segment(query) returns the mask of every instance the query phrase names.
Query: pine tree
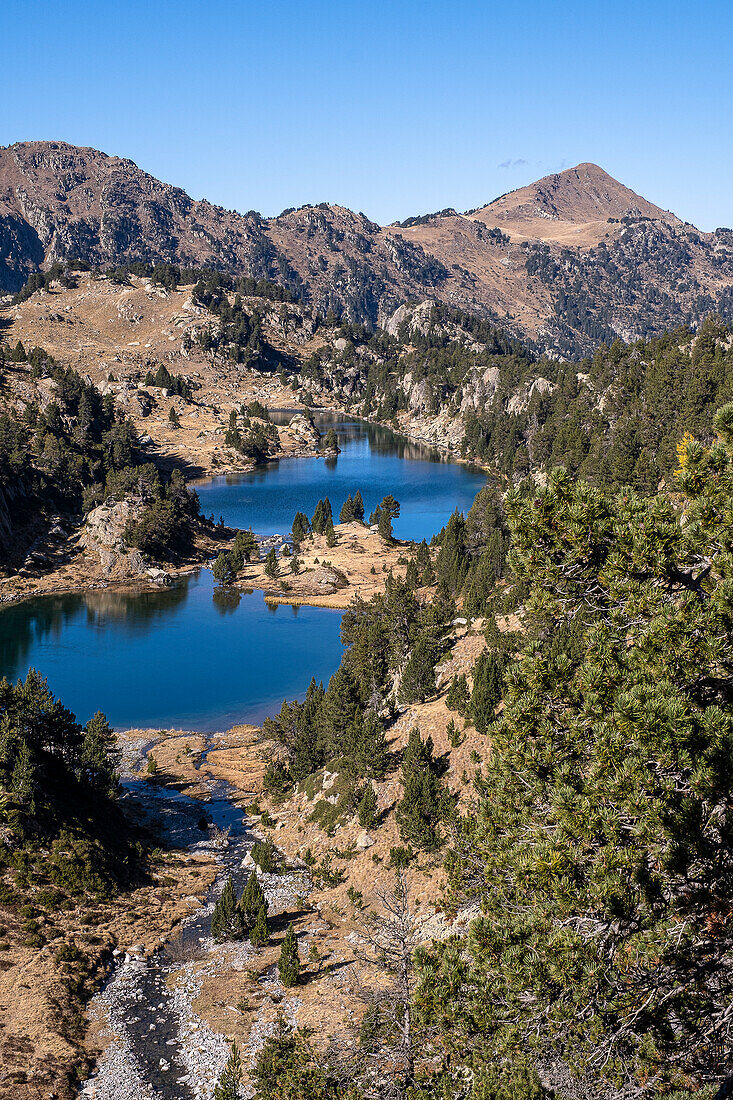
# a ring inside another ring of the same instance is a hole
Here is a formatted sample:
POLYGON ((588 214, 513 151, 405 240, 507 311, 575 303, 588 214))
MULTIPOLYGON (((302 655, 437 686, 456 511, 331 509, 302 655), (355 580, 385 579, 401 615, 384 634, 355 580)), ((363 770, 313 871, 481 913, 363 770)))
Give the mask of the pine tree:
MULTIPOLYGON (((265 873, 277 873, 280 866, 278 851, 272 839, 268 837, 263 841, 257 841, 252 845, 251 853, 256 864, 265 873)), ((261 896, 257 895, 257 902, 258 904, 261 896)), ((257 905, 254 906, 256 911, 257 905)))
POLYGON ((242 938, 245 930, 238 907, 232 876, 230 875, 219 898, 215 904, 211 925, 211 933, 214 940, 221 942, 226 940, 242 938))
POLYGON ((231 555, 223 550, 217 556, 212 567, 212 574, 214 579, 222 585, 229 585, 234 579, 234 570, 231 563, 231 555))
POLYGON ((14 800, 21 805, 29 816, 33 816, 35 809, 35 801, 36 779, 31 752, 28 744, 24 738, 17 745, 12 772, 8 786, 14 800))
POLYGON ((343 751, 348 770, 353 776, 362 777, 380 778, 388 771, 390 756, 383 724, 376 712, 371 707, 364 712, 358 712, 346 732, 343 743, 343 751))
POLYGON ((338 436, 333 428, 329 428, 324 439, 324 449, 337 452, 341 451, 338 445, 338 436))
POLYGON ((357 1096, 341 1085, 337 1074, 332 1074, 324 1060, 323 1053, 313 1048, 308 1032, 294 1029, 279 1014, 275 1033, 267 1038, 255 1058, 252 1073, 252 1078, 255 1089, 253 1100, 342 1100, 346 1100, 347 1095, 353 1100, 357 1100, 357 1096))
POLYGON ((274 547, 271 547, 265 559, 265 572, 268 577, 275 579, 280 576, 280 567, 276 552, 274 547))
POLYGON ((255 925, 260 909, 264 907, 266 915, 269 905, 256 873, 253 869, 249 875, 243 892, 238 904, 238 908, 242 924, 246 931, 255 925))
POLYGON ((267 945, 269 941, 269 929, 265 904, 259 908, 255 922, 249 934, 250 942, 255 946, 261 947, 267 945))
POLYGON ((409 560, 406 570, 405 579, 407 584, 413 589, 419 586, 420 580, 420 575, 418 567, 414 558, 409 560))
POLYGON ((293 543, 295 547, 299 546, 307 535, 310 533, 310 522, 308 518, 304 513, 299 511, 295 515, 293 522, 291 531, 293 543))
POLYGON ((388 542, 393 540, 393 535, 392 520, 400 516, 400 505, 391 494, 388 494, 370 515, 370 525, 377 525, 380 535, 388 542))
POLYGON ((313 732, 317 735, 319 751, 323 754, 323 760, 343 755, 348 743, 348 732, 356 716, 361 701, 357 684, 350 670, 341 665, 331 678, 326 692, 319 709, 317 725, 313 732))
POLYGON ((102 794, 112 796, 119 788, 119 767, 122 755, 116 736, 103 713, 98 712, 86 724, 81 748, 80 765, 82 773, 91 786, 102 794))
POLYGON ((423 631, 416 640, 400 681, 399 696, 400 700, 407 703, 422 702, 427 698, 435 694, 436 686, 434 667, 436 656, 436 646, 434 638, 430 631, 423 631))
POLYGON ((278 973, 281 982, 287 989, 298 984, 300 972, 300 961, 297 938, 291 923, 282 944, 278 965, 278 973))
POLYGON ((450 745, 454 748, 459 747, 463 740, 462 736, 459 731, 453 719, 451 719, 446 728, 446 733, 450 745))
POLYGON ((441 842, 439 823, 446 813, 449 804, 438 773, 438 767, 433 754, 433 743, 430 735, 423 743, 418 728, 412 728, 403 757, 401 782, 403 786, 403 797, 397 807, 395 815, 402 840, 429 851, 439 848, 441 842))
POLYGON ((314 532, 322 535, 326 533, 329 525, 333 525, 333 520, 331 506, 328 496, 322 500, 318 500, 311 522, 311 527, 314 532))
POLYGON ((232 1042, 229 1058, 214 1091, 214 1100, 240 1100, 243 1077, 243 1068, 240 1054, 236 1042, 232 1042))
POLYGON ((466 520, 457 510, 451 516, 448 523, 441 534, 441 545, 436 561, 436 573, 438 582, 444 586, 447 592, 456 593, 461 591, 469 568, 469 560, 466 544, 466 520))
POLYGON ((400 504, 394 497, 392 494, 387 494, 383 499, 381 503, 381 509, 388 514, 391 520, 399 518, 400 514, 400 504))
POLYGON ((353 519, 359 522, 364 522, 365 510, 363 500, 360 490, 357 490, 353 498, 353 519))
POLYGON ((325 515, 325 510, 323 502, 320 498, 316 505, 310 524, 312 531, 316 534, 322 534, 325 529, 326 520, 325 515))
POLYGON ((368 830, 374 828, 378 821, 378 806, 376 793, 371 781, 366 784, 362 797, 358 806, 358 817, 359 825, 364 829, 368 830))
POLYGON ((495 585, 499 575, 500 550, 499 546, 501 538, 499 532, 493 531, 491 538, 491 542, 475 564, 471 566, 468 574, 464 583, 464 613, 469 616, 476 616, 483 615, 488 608, 495 585))
POLYGON ((377 523, 379 534, 386 542, 393 542, 393 530, 391 518, 388 512, 379 507, 379 517, 377 523))
POLYGON ((245 563, 250 561, 259 557, 259 547, 255 536, 251 529, 238 531, 232 544, 230 555, 230 563, 235 573, 240 571, 243 567, 245 563))
POLYGON ((355 519, 354 502, 350 494, 343 505, 340 512, 339 519, 340 523, 347 523, 351 522, 355 519))
POLYGON ((446 706, 451 710, 456 711, 464 718, 469 716, 470 710, 471 697, 465 673, 453 677, 446 698, 446 706))
POLYGON ((423 586, 431 585, 434 581, 434 572, 430 552, 425 539, 423 539, 417 549, 415 560, 420 574, 420 581, 423 586))
MULTIPOLYGON (((720 1009, 733 1000, 733 973, 725 934, 716 917, 733 907, 731 769, 733 674, 733 613, 730 600, 733 530, 733 406, 715 420, 720 439, 710 447, 683 440, 674 494, 644 499, 627 490, 613 496, 555 469, 546 486, 509 492, 505 505, 512 530, 512 569, 516 582, 528 588, 522 656, 508 665, 503 711, 491 727, 491 752, 483 762, 477 811, 462 819, 448 867, 455 900, 471 897, 483 907, 473 928, 463 981, 469 1018, 483 1020, 482 1047, 499 1051, 509 1037, 546 1066, 559 1057, 579 1078, 579 1091, 653 1097, 699 1087, 733 1041, 733 1022, 720 1009)), ((448 1006, 453 1027, 459 1010, 455 1000, 448 1006)))
POLYGON ((470 716, 478 732, 485 734, 494 721, 496 705, 501 701, 504 688, 504 662, 501 656, 495 652, 484 651, 475 662, 473 675, 474 679, 470 702, 470 716))

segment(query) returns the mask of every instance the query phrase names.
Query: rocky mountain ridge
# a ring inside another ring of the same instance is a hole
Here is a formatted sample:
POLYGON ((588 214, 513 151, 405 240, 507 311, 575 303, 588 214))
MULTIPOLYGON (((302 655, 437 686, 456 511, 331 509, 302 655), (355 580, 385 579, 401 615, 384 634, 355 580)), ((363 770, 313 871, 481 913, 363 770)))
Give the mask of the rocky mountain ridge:
MULTIPOLYGON (((7 346, 44 347, 60 363, 92 381, 132 421, 149 456, 166 469, 176 465, 192 473, 222 473, 254 460, 228 445, 230 420, 252 401, 271 408, 334 407, 392 427, 413 441, 434 445, 513 478, 559 464, 611 484, 632 482, 649 491, 676 466, 676 442, 686 430, 709 441, 714 410, 733 395, 731 328, 711 317, 696 332, 680 329, 650 341, 599 347, 591 360, 567 364, 555 357, 537 357, 494 325, 429 298, 397 308, 374 333, 359 325, 324 321, 311 306, 228 293, 229 308, 239 296, 242 324, 259 334, 257 347, 221 344, 222 320, 199 299, 194 284, 163 288, 148 277, 128 274, 124 283, 94 274, 78 273, 69 287, 55 281, 2 312, 7 346), (163 363, 171 378, 181 377, 191 392, 185 396, 154 383, 163 363)), ((8 365, 2 397, 20 411, 32 399, 44 410, 53 397, 53 382, 42 377, 29 386, 30 365, 8 365)), ((278 439, 264 440, 269 454, 309 454, 317 444, 304 417, 278 427, 278 439)), ((254 420, 258 433, 270 431, 266 422, 254 420)))
POLYGON ((105 267, 141 260, 211 268, 277 280, 313 308, 371 326, 384 323, 402 303, 430 298, 484 316, 538 349, 566 359, 587 353, 602 341, 648 337, 682 324, 696 326, 711 311, 733 317, 733 231, 722 229, 705 234, 624 187, 596 165, 584 164, 546 178, 462 215, 450 209, 381 228, 362 213, 325 203, 288 210, 269 220, 252 211, 242 214, 191 198, 182 190, 154 179, 128 160, 58 142, 24 142, 0 150, 0 289, 15 293, 31 274, 57 261, 79 260, 105 267))

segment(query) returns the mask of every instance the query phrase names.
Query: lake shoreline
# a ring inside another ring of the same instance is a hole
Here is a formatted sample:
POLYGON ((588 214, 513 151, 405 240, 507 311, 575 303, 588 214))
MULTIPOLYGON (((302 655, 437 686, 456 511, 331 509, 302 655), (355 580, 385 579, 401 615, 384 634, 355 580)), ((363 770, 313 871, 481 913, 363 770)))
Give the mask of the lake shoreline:
MULTIPOLYGON (((0 610, 16 605, 30 599, 64 595, 83 594, 87 592, 106 591, 132 594, 137 593, 153 592, 169 586, 152 582, 141 581, 119 582, 96 581, 76 584, 64 584, 47 588, 37 587, 24 592, 7 595, 0 595, 0 610)), ((174 585, 177 578, 191 575, 206 566, 202 563, 183 567, 168 574, 174 585)), ((49 578, 55 574, 48 574, 49 578)))
MULTIPOLYGON (((72 569, 85 576, 69 580, 63 576, 67 563, 37 577, 25 577, 20 572, 0 579, 0 610, 37 597, 72 594, 104 590, 135 593, 153 592, 161 587, 161 581, 148 580, 141 576, 123 580, 106 579, 92 555, 86 551, 78 552, 76 544, 84 527, 82 523, 59 548, 60 559, 76 553, 82 560, 73 564, 72 569), (3 593, 2 588, 17 585, 18 591, 3 593)), ((451 447, 379 421, 354 414, 343 408, 321 406, 271 410, 283 414, 342 417, 349 421, 390 432, 397 440, 440 454, 445 462, 484 474, 487 469, 480 464, 456 455, 451 447)), ((315 447, 303 447, 271 456, 261 463, 245 462, 207 471, 194 467, 194 473, 187 476, 187 483, 195 489, 211 483, 216 479, 247 475, 270 467, 275 469, 286 459, 328 459, 334 456, 315 447)), ((345 610, 350 600, 333 598, 332 593, 306 592, 301 589, 291 597, 268 580, 257 577, 242 584, 238 582, 237 587, 262 589, 272 603, 332 608, 345 610)), ((151 562, 151 566, 160 568, 170 581, 162 581, 163 586, 207 566, 219 550, 226 549, 229 540, 213 539, 208 560, 202 548, 198 548, 199 560, 179 566, 164 562, 151 562)), ((403 540, 407 549, 413 540, 403 540)))
POLYGON ((341 656, 340 619, 357 598, 366 603, 384 591, 387 577, 403 578, 420 542, 440 530, 456 507, 466 513, 486 479, 405 440, 389 430, 341 416, 316 417, 320 431, 334 423, 342 453, 326 462, 272 463, 257 473, 215 478, 199 493, 204 514, 223 515, 223 527, 198 526, 196 552, 160 572, 118 546, 117 530, 104 513, 77 537, 73 553, 42 577, 26 576, 0 587, 0 673, 14 681, 36 667, 47 679, 50 689, 85 720, 100 707, 115 728, 150 725, 217 730, 243 720, 256 722, 278 710, 284 698, 301 698, 311 676, 327 681, 341 656), (319 500, 331 500, 334 521, 359 488, 367 516, 390 493, 401 502, 393 539, 380 536, 377 526, 355 521, 334 524, 333 535, 302 535, 296 562, 290 549, 292 520, 298 511, 313 514, 319 500), (215 582, 211 566, 219 554, 230 549, 237 531, 251 527, 258 532, 258 560, 245 564, 224 586, 215 582))
MULTIPOLYGON (((265 558, 247 565, 252 572, 223 587, 227 591, 245 594, 251 591, 262 591, 267 603, 295 606, 305 606, 345 611, 355 595, 366 599, 383 588, 384 570, 377 573, 379 583, 364 575, 360 556, 371 551, 360 547, 365 543, 375 543, 382 538, 366 526, 354 532, 355 524, 336 525, 337 532, 349 529, 352 546, 329 548, 324 536, 315 536, 309 543, 310 557, 327 554, 338 563, 334 567, 344 574, 348 582, 343 589, 331 591, 308 591, 309 575, 316 570, 315 563, 296 576, 284 575, 285 583, 296 583, 297 589, 290 594, 264 575, 265 558), (351 577, 359 577, 358 582, 351 581, 351 577)), ((150 593, 173 587, 182 579, 211 568, 211 563, 204 561, 166 570, 167 583, 141 579, 124 582, 98 580, 47 586, 39 585, 26 591, 0 596, 0 611, 32 599, 103 591, 130 595, 150 593)), ((415 544, 405 540, 396 540, 391 544, 384 543, 381 551, 375 546, 371 553, 370 562, 384 559, 393 571, 400 572, 397 558, 414 550, 415 544)), ((290 559, 280 558, 285 565, 290 559)), ((50 580, 54 573, 47 575, 50 580)))

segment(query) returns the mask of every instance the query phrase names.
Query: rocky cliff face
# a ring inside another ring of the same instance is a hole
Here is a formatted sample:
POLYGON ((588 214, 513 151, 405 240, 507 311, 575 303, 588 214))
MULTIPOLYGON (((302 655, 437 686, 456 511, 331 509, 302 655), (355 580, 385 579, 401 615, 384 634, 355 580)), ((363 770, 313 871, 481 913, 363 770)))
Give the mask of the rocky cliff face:
POLYGON ((13 529, 12 508, 14 500, 19 494, 19 490, 13 491, 12 489, 0 487, 0 549, 6 549, 11 543, 13 535, 13 529))
POLYGON ((106 502, 93 509, 86 515, 78 543, 94 556, 98 555, 106 580, 124 581, 140 579, 164 585, 171 579, 165 571, 154 565, 138 550, 129 547, 125 541, 124 532, 129 521, 138 517, 142 509, 142 502, 130 500, 106 502))
POLYGON ((0 290, 17 291, 32 271, 58 260, 82 259, 93 265, 107 266, 137 261, 177 263, 186 266, 203 266, 276 280, 317 305, 321 312, 349 310, 354 319, 375 320, 383 302, 393 308, 416 288, 429 286, 447 275, 436 261, 426 257, 419 245, 398 243, 386 249, 378 247, 380 230, 363 215, 328 206, 308 208, 267 222, 254 212, 242 214, 192 199, 180 189, 163 183, 139 169, 133 162, 60 142, 22 143, 0 150, 0 290))
POLYGON ((703 233, 632 192, 595 165, 586 164, 546 178, 463 215, 450 209, 383 228, 346 208, 324 204, 288 211, 266 220, 254 212, 241 214, 191 199, 184 191, 154 179, 130 161, 57 142, 17 144, 0 150, 0 290, 16 291, 33 271, 56 260, 82 259, 103 266, 139 260, 201 266, 271 278, 284 284, 311 307, 372 325, 385 322, 404 301, 431 298, 480 314, 538 348, 566 358, 589 353, 601 340, 642 338, 684 324, 694 325, 714 310, 733 320, 733 232, 703 233))
POLYGON ((55 142, 22 143, 0 150, 0 285, 7 290, 17 290, 31 269, 59 260, 82 259, 95 266, 137 261, 164 261, 230 270, 246 270, 260 277, 288 277, 287 261, 278 255, 264 231, 263 221, 253 212, 243 215, 204 202, 195 202, 181 189, 165 184, 139 169, 133 162, 88 149, 55 142))

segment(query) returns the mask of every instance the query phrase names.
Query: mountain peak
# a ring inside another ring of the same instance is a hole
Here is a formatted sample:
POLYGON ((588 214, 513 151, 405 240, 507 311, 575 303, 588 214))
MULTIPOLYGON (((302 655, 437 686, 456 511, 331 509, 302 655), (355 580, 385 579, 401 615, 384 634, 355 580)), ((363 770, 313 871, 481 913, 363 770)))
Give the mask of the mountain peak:
POLYGON ((330 309, 354 322, 379 325, 406 301, 441 301, 502 323, 512 334, 565 357, 590 353, 599 340, 634 339, 674 327, 685 317, 694 324, 715 307, 729 317, 733 256, 724 243, 693 229, 618 182, 598 165, 587 162, 547 176, 464 216, 446 209, 383 228, 344 207, 323 203, 292 209, 273 219, 222 209, 153 177, 127 159, 57 141, 21 142, 0 150, 0 292, 17 292, 30 275, 55 263, 80 259, 102 269, 141 261, 209 268, 279 282, 325 316, 330 309), (672 288, 671 272, 682 247, 686 251, 685 278, 672 288), (603 241, 603 258, 594 252, 603 241))
POLYGON ((489 224, 501 226, 511 232, 548 239, 558 239, 551 227, 553 222, 557 228, 583 227, 629 216, 640 216, 668 222, 678 222, 675 216, 653 204, 618 181, 599 166, 589 161, 547 176, 533 183, 502 196, 475 213, 474 217, 489 224))

